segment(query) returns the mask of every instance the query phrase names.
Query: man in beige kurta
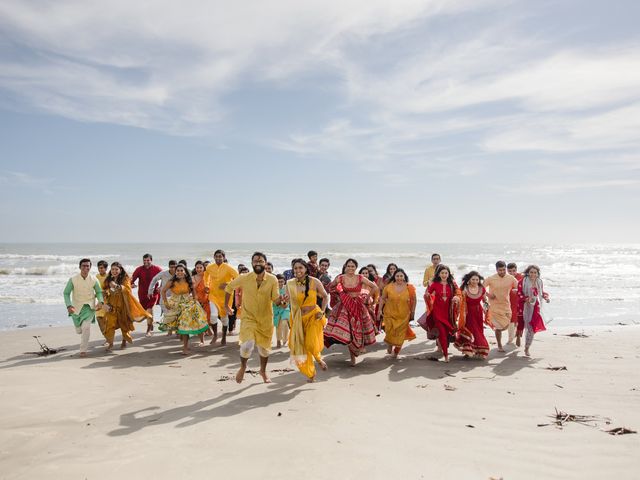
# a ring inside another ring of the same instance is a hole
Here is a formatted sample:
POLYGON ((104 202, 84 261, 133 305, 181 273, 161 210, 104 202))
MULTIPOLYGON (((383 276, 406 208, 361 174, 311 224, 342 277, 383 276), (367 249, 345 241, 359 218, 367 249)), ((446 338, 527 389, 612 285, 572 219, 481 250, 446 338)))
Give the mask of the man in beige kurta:
MULTIPOLYGON (((484 281, 484 286, 487 291, 487 295, 489 300, 489 313, 491 321, 495 328, 495 333, 499 351, 503 352, 502 339, 502 331, 508 329, 513 330, 511 319, 512 314, 510 300, 510 295, 512 290, 517 288, 517 279, 511 275, 507 273, 506 263, 499 260, 496 264, 496 269, 497 273, 491 276, 484 281)), ((511 339, 512 334, 510 330, 509 335, 511 339)))

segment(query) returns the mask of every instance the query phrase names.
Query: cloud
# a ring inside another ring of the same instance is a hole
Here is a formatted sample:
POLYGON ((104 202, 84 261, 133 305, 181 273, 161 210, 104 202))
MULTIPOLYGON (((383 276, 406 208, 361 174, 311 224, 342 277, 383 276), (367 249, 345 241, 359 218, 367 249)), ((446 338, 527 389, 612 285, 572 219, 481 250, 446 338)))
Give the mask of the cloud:
POLYGON ((51 178, 39 177, 34 176, 24 172, 8 171, 1 175, 0 176, 0 184, 6 185, 6 188, 26 188, 39 190, 47 194, 53 193, 51 187, 55 179, 51 178))
POLYGON ((408 0, 393 2, 378 0, 339 2, 312 1, 244 2, 159 1, 151 3, 114 0, 107 4, 68 0, 47 4, 33 1, 7 0, 0 4, 0 25, 7 39, 2 46, 0 88, 11 93, 14 108, 32 108, 82 121, 105 122, 142 127, 180 134, 205 134, 210 126, 224 118, 227 112, 221 101, 224 95, 241 87, 243 83, 257 80, 282 81, 301 71, 328 68, 326 63, 347 39, 361 39, 395 30, 421 19, 469 10, 502 2, 470 0, 408 0))

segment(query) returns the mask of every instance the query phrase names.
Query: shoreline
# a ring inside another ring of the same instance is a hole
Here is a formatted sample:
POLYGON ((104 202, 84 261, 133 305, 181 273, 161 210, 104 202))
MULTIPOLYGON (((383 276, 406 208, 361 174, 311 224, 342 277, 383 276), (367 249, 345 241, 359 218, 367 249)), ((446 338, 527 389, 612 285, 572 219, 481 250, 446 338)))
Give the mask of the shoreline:
MULTIPOLYGON (((0 406, 5 414, 0 418, 0 458, 5 479, 25 479, 45 474, 54 478, 107 478, 152 475, 159 479, 220 474, 230 478, 298 478, 303 475, 321 479, 403 476, 407 478, 497 478, 510 479, 569 478, 634 478, 639 467, 640 435, 609 436, 604 430, 622 426, 640 432, 640 379, 636 371, 640 350, 640 326, 584 327, 585 338, 568 337, 576 328, 552 328, 535 336, 531 359, 524 358, 522 349, 497 353, 492 334, 487 335, 493 349, 487 361, 465 360, 455 349, 450 363, 428 361, 426 357, 436 349, 417 328, 418 339, 405 345, 398 360, 389 360, 380 341, 359 358, 356 368, 349 367, 346 348, 333 347, 323 352, 330 371, 319 372, 317 382, 309 385, 298 371, 291 371, 287 349, 273 350, 268 367, 273 383, 266 385, 250 373, 240 386, 231 379, 239 365, 236 337, 231 337, 226 347, 193 348, 194 354, 186 358, 179 355, 180 342, 158 334, 146 339, 139 331, 131 348, 102 355, 98 327, 93 328, 89 358, 77 358, 79 338, 71 326, 0 332, 0 406), (556 408, 570 414, 607 416, 612 422, 598 421, 592 427, 570 422, 563 427, 537 425, 550 422, 556 408), (22 353, 37 350, 34 334, 51 347, 67 347, 67 351, 44 358, 22 353), (550 371, 549 366, 566 366, 567 371, 550 371)), ((247 367, 257 372, 258 360, 254 354, 247 367)))

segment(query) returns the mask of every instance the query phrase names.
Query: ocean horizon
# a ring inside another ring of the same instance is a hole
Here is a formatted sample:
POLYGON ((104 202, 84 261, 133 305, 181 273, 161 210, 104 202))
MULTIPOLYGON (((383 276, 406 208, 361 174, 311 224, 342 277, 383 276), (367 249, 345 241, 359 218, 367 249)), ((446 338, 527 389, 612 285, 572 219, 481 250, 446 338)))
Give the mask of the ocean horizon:
POLYGON ((152 253, 155 264, 165 268, 169 259, 185 259, 191 268, 196 260, 211 259, 213 251, 218 248, 225 249, 230 264, 249 263, 251 253, 256 250, 263 251, 274 265, 276 273, 284 271, 294 257, 304 257, 311 248, 331 261, 330 275, 335 278, 347 258, 354 257, 362 266, 373 262, 382 275, 388 263, 394 262, 407 271, 410 281, 417 287, 419 299, 416 314, 424 312, 422 277, 432 253, 439 253, 458 281, 467 271, 476 270, 486 277, 494 273, 497 259, 517 263, 519 271, 529 264, 537 264, 541 269, 543 280, 552 300, 547 309, 553 326, 574 326, 613 325, 620 323, 640 323, 640 244, 602 243, 488 243, 457 243, 319 242, 219 242, 113 242, 107 243, 33 242, 29 243, 0 243, 0 330, 34 327, 70 325, 63 302, 62 291, 68 278, 78 271, 78 260, 84 256, 92 259, 94 267, 98 260, 119 261, 129 273, 140 264, 143 253, 152 253))

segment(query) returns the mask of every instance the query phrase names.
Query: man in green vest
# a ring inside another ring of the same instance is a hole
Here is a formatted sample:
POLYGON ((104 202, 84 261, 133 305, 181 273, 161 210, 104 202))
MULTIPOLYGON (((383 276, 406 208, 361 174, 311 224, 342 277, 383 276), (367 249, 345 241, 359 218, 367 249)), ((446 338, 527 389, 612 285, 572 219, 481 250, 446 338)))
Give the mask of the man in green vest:
POLYGON ((77 333, 81 335, 80 353, 80 357, 86 357, 89 343, 91 323, 95 323, 95 309, 102 309, 103 303, 103 299, 102 290, 98 281, 90 272, 92 264, 90 259, 82 258, 79 263, 80 273, 74 276, 69 279, 63 293, 68 314, 72 319, 77 333), (96 305, 96 298, 98 302, 96 305))

